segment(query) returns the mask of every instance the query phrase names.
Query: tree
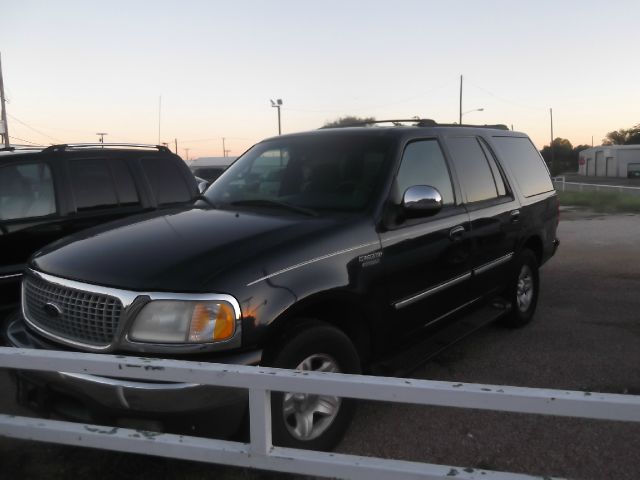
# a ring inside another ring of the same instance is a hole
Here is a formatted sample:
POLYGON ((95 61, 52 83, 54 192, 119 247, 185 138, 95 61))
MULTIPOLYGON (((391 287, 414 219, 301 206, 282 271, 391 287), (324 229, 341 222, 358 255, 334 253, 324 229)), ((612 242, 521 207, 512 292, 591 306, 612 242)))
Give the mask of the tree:
POLYGON ((603 145, 621 145, 640 144, 640 123, 629 129, 621 129, 609 132, 603 140, 603 145))
POLYGON ((359 124, 371 122, 375 121, 375 117, 360 117, 348 115, 339 118, 331 122, 328 122, 324 124, 323 128, 329 128, 333 127, 346 126, 354 124, 359 124))
POLYGON ((553 149, 554 165, 551 164, 551 148, 547 145, 541 150, 541 154, 548 165, 551 172, 552 176, 567 172, 577 172, 579 163, 579 152, 591 146, 587 145, 581 145, 573 147, 569 140, 557 137, 553 141, 553 149))

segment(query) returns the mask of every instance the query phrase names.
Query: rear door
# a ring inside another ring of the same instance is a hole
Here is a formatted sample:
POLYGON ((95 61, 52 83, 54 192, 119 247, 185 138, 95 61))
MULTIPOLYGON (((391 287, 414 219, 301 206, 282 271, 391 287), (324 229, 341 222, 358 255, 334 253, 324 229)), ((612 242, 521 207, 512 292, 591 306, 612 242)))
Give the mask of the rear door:
POLYGON ((499 292, 509 277, 509 270, 521 232, 520 205, 495 158, 494 154, 485 140, 477 136, 451 136, 446 138, 446 144, 457 172, 464 198, 464 202, 470 217, 470 238, 473 250, 473 291, 476 296, 499 292))
POLYGON ((78 157, 67 159, 67 170, 68 190, 70 198, 70 213, 65 226, 65 234, 70 234, 103 223, 137 213, 143 210, 143 206, 139 190, 134 181, 128 162, 121 158, 78 157))
POLYGON ((457 194, 449 169, 438 140, 434 138, 409 142, 405 147, 389 203, 392 210, 385 221, 387 229, 380 234, 383 253, 382 258, 389 302, 397 315, 398 323, 394 322, 394 332, 397 337, 408 337, 414 332, 443 318, 448 313, 458 308, 470 299, 471 292, 469 286, 471 274, 470 242, 468 236, 470 228, 468 215, 457 194), (403 218, 400 206, 405 189, 415 185, 428 185, 437 188, 442 195, 444 206, 436 215, 420 218, 403 218))

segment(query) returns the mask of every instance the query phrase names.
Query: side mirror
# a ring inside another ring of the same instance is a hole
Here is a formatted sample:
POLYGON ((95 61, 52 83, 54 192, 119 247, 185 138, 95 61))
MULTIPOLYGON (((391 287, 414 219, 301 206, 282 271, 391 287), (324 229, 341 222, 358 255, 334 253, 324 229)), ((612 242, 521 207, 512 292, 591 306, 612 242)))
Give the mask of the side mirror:
POLYGON ((420 185, 410 187, 405 191, 402 202, 402 208, 406 215, 410 217, 428 216, 435 214, 440 211, 443 205, 442 197, 439 191, 432 186, 420 185))
POLYGON ((196 177, 197 179, 198 190, 200 194, 204 194, 210 184, 209 182, 203 179, 196 177))

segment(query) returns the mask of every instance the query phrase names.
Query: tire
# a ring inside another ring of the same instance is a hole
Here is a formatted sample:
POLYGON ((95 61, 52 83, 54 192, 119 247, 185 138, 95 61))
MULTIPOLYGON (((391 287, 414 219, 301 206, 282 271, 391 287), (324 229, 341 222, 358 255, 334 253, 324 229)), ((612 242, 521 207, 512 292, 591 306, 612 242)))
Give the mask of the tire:
MULTIPOLYGON (((272 433, 274 445, 295 448, 327 451, 333 449, 342 438, 354 415, 356 404, 356 400, 330 396, 292 393, 272 392, 272 433)), ((319 322, 312 322, 301 325, 284 338, 273 351, 274 355, 267 354, 267 366, 314 371, 334 371, 342 373, 360 373, 360 362, 357 352, 347 335, 335 327, 319 322)))
POLYGON ((501 319, 501 323, 507 327, 516 328, 521 327, 529 323, 532 319, 536 309, 539 293, 539 282, 538 261, 536 256, 530 249, 524 249, 516 259, 512 276, 507 292, 507 297, 512 306, 511 310, 506 316, 501 319))

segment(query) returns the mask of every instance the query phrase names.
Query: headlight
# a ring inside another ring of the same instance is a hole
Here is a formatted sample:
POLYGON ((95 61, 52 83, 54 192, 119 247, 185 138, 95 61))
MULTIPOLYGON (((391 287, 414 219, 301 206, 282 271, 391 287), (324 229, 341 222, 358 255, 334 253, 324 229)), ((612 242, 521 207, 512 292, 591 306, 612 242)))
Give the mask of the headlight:
POLYGON ((158 300, 149 302, 137 316, 129 332, 129 337, 132 341, 162 343, 209 343, 231 339, 235 332, 235 316, 233 306, 223 301, 190 301, 158 300))

